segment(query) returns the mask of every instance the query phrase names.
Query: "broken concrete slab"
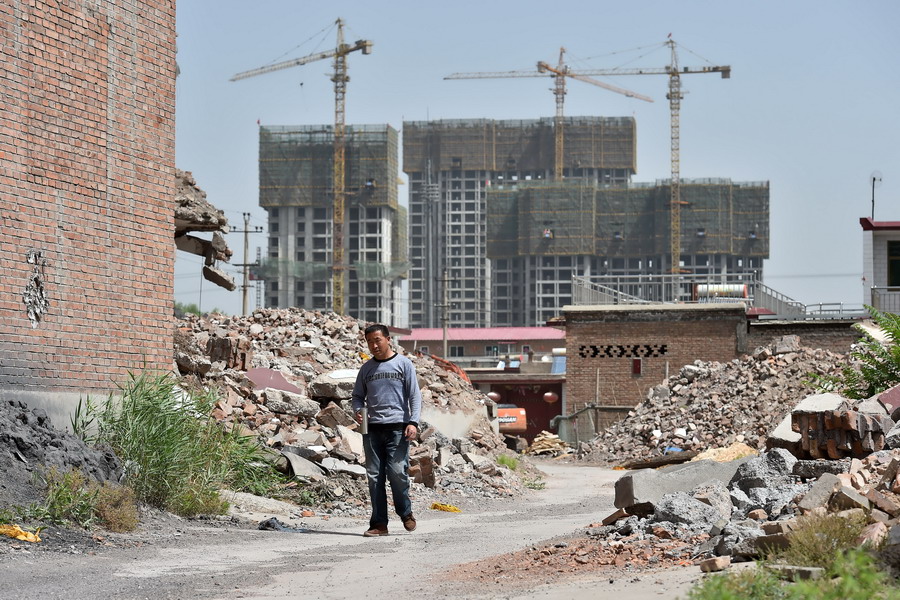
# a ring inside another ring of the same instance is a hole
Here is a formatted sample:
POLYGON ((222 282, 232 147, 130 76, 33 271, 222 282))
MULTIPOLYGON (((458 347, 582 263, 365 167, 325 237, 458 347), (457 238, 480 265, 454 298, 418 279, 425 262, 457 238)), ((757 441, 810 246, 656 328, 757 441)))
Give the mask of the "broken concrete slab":
POLYGON ((340 436, 347 444, 351 452, 361 457, 364 456, 363 435, 342 425, 338 425, 337 430, 340 436))
POLYGON ((292 452, 286 452, 282 451, 281 454, 287 459, 293 476, 302 479, 308 479, 314 481, 320 481, 324 479, 325 472, 319 465, 292 452))
POLYGON ((295 415, 306 418, 312 418, 320 411, 321 407, 319 403, 303 395, 272 388, 265 388, 264 393, 266 400, 265 406, 272 412, 282 414, 295 415))
POLYGON ((696 499, 686 492, 673 492, 665 495, 654 503, 654 522, 670 522, 675 524, 682 525, 699 532, 707 533, 711 527, 719 521, 721 517, 717 509, 696 499))
POLYGON ((309 393, 311 397, 324 398, 335 400, 345 400, 351 398, 353 390, 359 370, 357 369, 340 369, 321 374, 311 381, 309 385, 309 393))
POLYGON ((654 504, 666 494, 676 492, 690 492, 696 487, 711 480, 726 482, 731 481, 739 467, 749 459, 745 457, 731 462, 720 462, 709 460, 704 460, 666 467, 658 470, 644 469, 628 473, 615 482, 615 500, 614 504, 616 508, 626 508, 641 504, 654 504))
POLYGON ((827 506, 833 494, 842 487, 841 481, 835 474, 829 473, 823 473, 806 494, 800 502, 798 506, 802 512, 807 513, 817 508, 827 506))
POLYGON ((331 457, 326 457, 321 462, 321 466, 329 472, 342 472, 350 474, 357 477, 365 477, 366 473, 366 469, 362 465, 358 465, 351 464, 342 460, 331 457))

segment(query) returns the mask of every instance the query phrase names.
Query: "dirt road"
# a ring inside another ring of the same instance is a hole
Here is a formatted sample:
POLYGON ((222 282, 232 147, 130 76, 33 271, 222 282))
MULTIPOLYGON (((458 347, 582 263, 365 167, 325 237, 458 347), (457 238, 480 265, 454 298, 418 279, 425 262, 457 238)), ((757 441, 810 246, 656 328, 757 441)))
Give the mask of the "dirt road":
POLYGON ((681 597, 700 575, 696 566, 661 572, 622 575, 599 572, 577 580, 562 578, 549 584, 520 577, 515 581, 448 578, 448 573, 465 563, 518 550, 571 534, 576 530, 613 512, 613 483, 622 473, 594 467, 546 462, 539 466, 546 474, 546 488, 513 500, 488 500, 461 513, 438 512, 413 502, 419 522, 416 532, 408 534, 393 520, 390 537, 363 538, 366 520, 345 518, 307 519, 302 524, 310 531, 301 533, 225 528, 186 522, 175 531, 161 532, 159 541, 138 547, 99 548, 95 554, 17 551, 0 556, 0 599, 27 598, 82 600, 98 598, 141 599, 288 599, 299 598, 342 599, 410 597, 545 599, 585 599, 614 593, 618 600, 637 600, 681 597))

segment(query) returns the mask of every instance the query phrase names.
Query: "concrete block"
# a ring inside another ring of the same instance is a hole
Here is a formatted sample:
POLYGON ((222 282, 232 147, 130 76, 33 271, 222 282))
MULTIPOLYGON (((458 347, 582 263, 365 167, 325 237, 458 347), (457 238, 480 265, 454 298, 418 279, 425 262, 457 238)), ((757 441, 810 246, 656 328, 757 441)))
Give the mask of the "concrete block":
POLYGON ((840 510, 845 510, 857 508, 865 510, 869 510, 871 505, 868 499, 855 490, 845 486, 841 486, 832 496, 830 504, 833 508, 840 510))
POLYGON ((835 475, 831 473, 824 473, 813 485, 800 502, 799 505, 801 512, 806 513, 818 507, 823 507, 827 506, 832 496, 842 485, 840 479, 835 475))
POLYGON ((740 465, 747 461, 747 457, 734 461, 722 463, 710 460, 704 460, 666 467, 658 470, 644 469, 628 473, 615 482, 615 508, 623 508, 644 503, 654 504, 667 493, 692 491, 696 487, 711 480, 726 482, 731 480, 740 465))
POLYGON ((721 571, 731 566, 731 556, 718 556, 701 561, 700 566, 701 572, 708 573, 721 571))

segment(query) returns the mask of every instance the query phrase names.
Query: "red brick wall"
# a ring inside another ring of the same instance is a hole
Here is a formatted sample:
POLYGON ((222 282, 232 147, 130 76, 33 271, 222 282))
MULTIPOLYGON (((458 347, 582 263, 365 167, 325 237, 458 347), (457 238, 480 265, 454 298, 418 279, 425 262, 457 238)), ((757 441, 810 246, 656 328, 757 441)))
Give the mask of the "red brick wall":
MULTIPOLYGON (((590 403, 603 406, 633 407, 644 399, 649 389, 660 384, 667 374, 674 374, 683 366, 696 360, 713 361, 728 361, 746 352, 746 319, 743 305, 673 305, 569 307, 565 312, 567 365, 566 372, 566 412, 570 414, 590 403), (642 371, 640 375, 632 374, 633 358, 640 358, 642 371)), ((611 421, 622 416, 622 411, 610 409, 605 416, 611 421)))
POLYGON ((171 365, 172 345, 175 88, 175 0, 134 0, 126 3, 95 0, 0 0, 0 95, 4 117, 0 121, 0 381, 0 390, 77 392, 110 389, 130 371, 146 366, 165 369, 171 365), (23 294, 40 299, 40 285, 48 304, 44 315, 31 320, 23 294))
POLYGON ((818 320, 789 322, 775 321, 758 321, 750 320, 748 343, 749 352, 757 347, 770 345, 775 341, 786 335, 799 335, 801 346, 825 349, 836 353, 845 354, 850 351, 850 346, 861 338, 862 334, 852 327, 857 320, 818 320))

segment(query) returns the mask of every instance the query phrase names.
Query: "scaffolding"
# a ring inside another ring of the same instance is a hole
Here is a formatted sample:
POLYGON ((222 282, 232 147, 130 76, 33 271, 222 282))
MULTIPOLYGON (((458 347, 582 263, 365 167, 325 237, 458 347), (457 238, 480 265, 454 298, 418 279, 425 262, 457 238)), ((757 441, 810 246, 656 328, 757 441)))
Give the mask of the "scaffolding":
MULTIPOLYGON (((570 256, 589 255, 623 258, 640 258, 665 255, 669 252, 670 230, 669 182, 664 180, 651 184, 634 184, 616 187, 586 185, 581 182, 519 182, 513 186, 495 186, 487 192, 488 257, 492 259, 531 256, 570 256)), ((767 258, 769 246, 769 183, 734 183, 726 179, 682 180, 681 185, 681 233, 682 255, 726 255, 767 258)))
MULTIPOLYGON (((260 126, 259 150, 260 206, 264 208, 287 206, 332 206, 333 198, 334 125, 317 125, 313 126, 260 126)), ((398 170, 398 132, 388 125, 358 125, 347 127, 345 156, 347 209, 356 205, 398 207, 398 195, 395 183, 398 170)))
MULTIPOLYGON (((554 120, 549 118, 533 120, 515 120, 463 119, 404 122, 404 173, 427 172, 431 160, 431 168, 437 171, 474 170, 493 172, 512 171, 545 171, 554 164, 554 120)), ((568 117, 564 119, 566 135, 564 164, 571 169, 620 169, 634 174, 636 167, 635 119, 628 117, 568 117)))

